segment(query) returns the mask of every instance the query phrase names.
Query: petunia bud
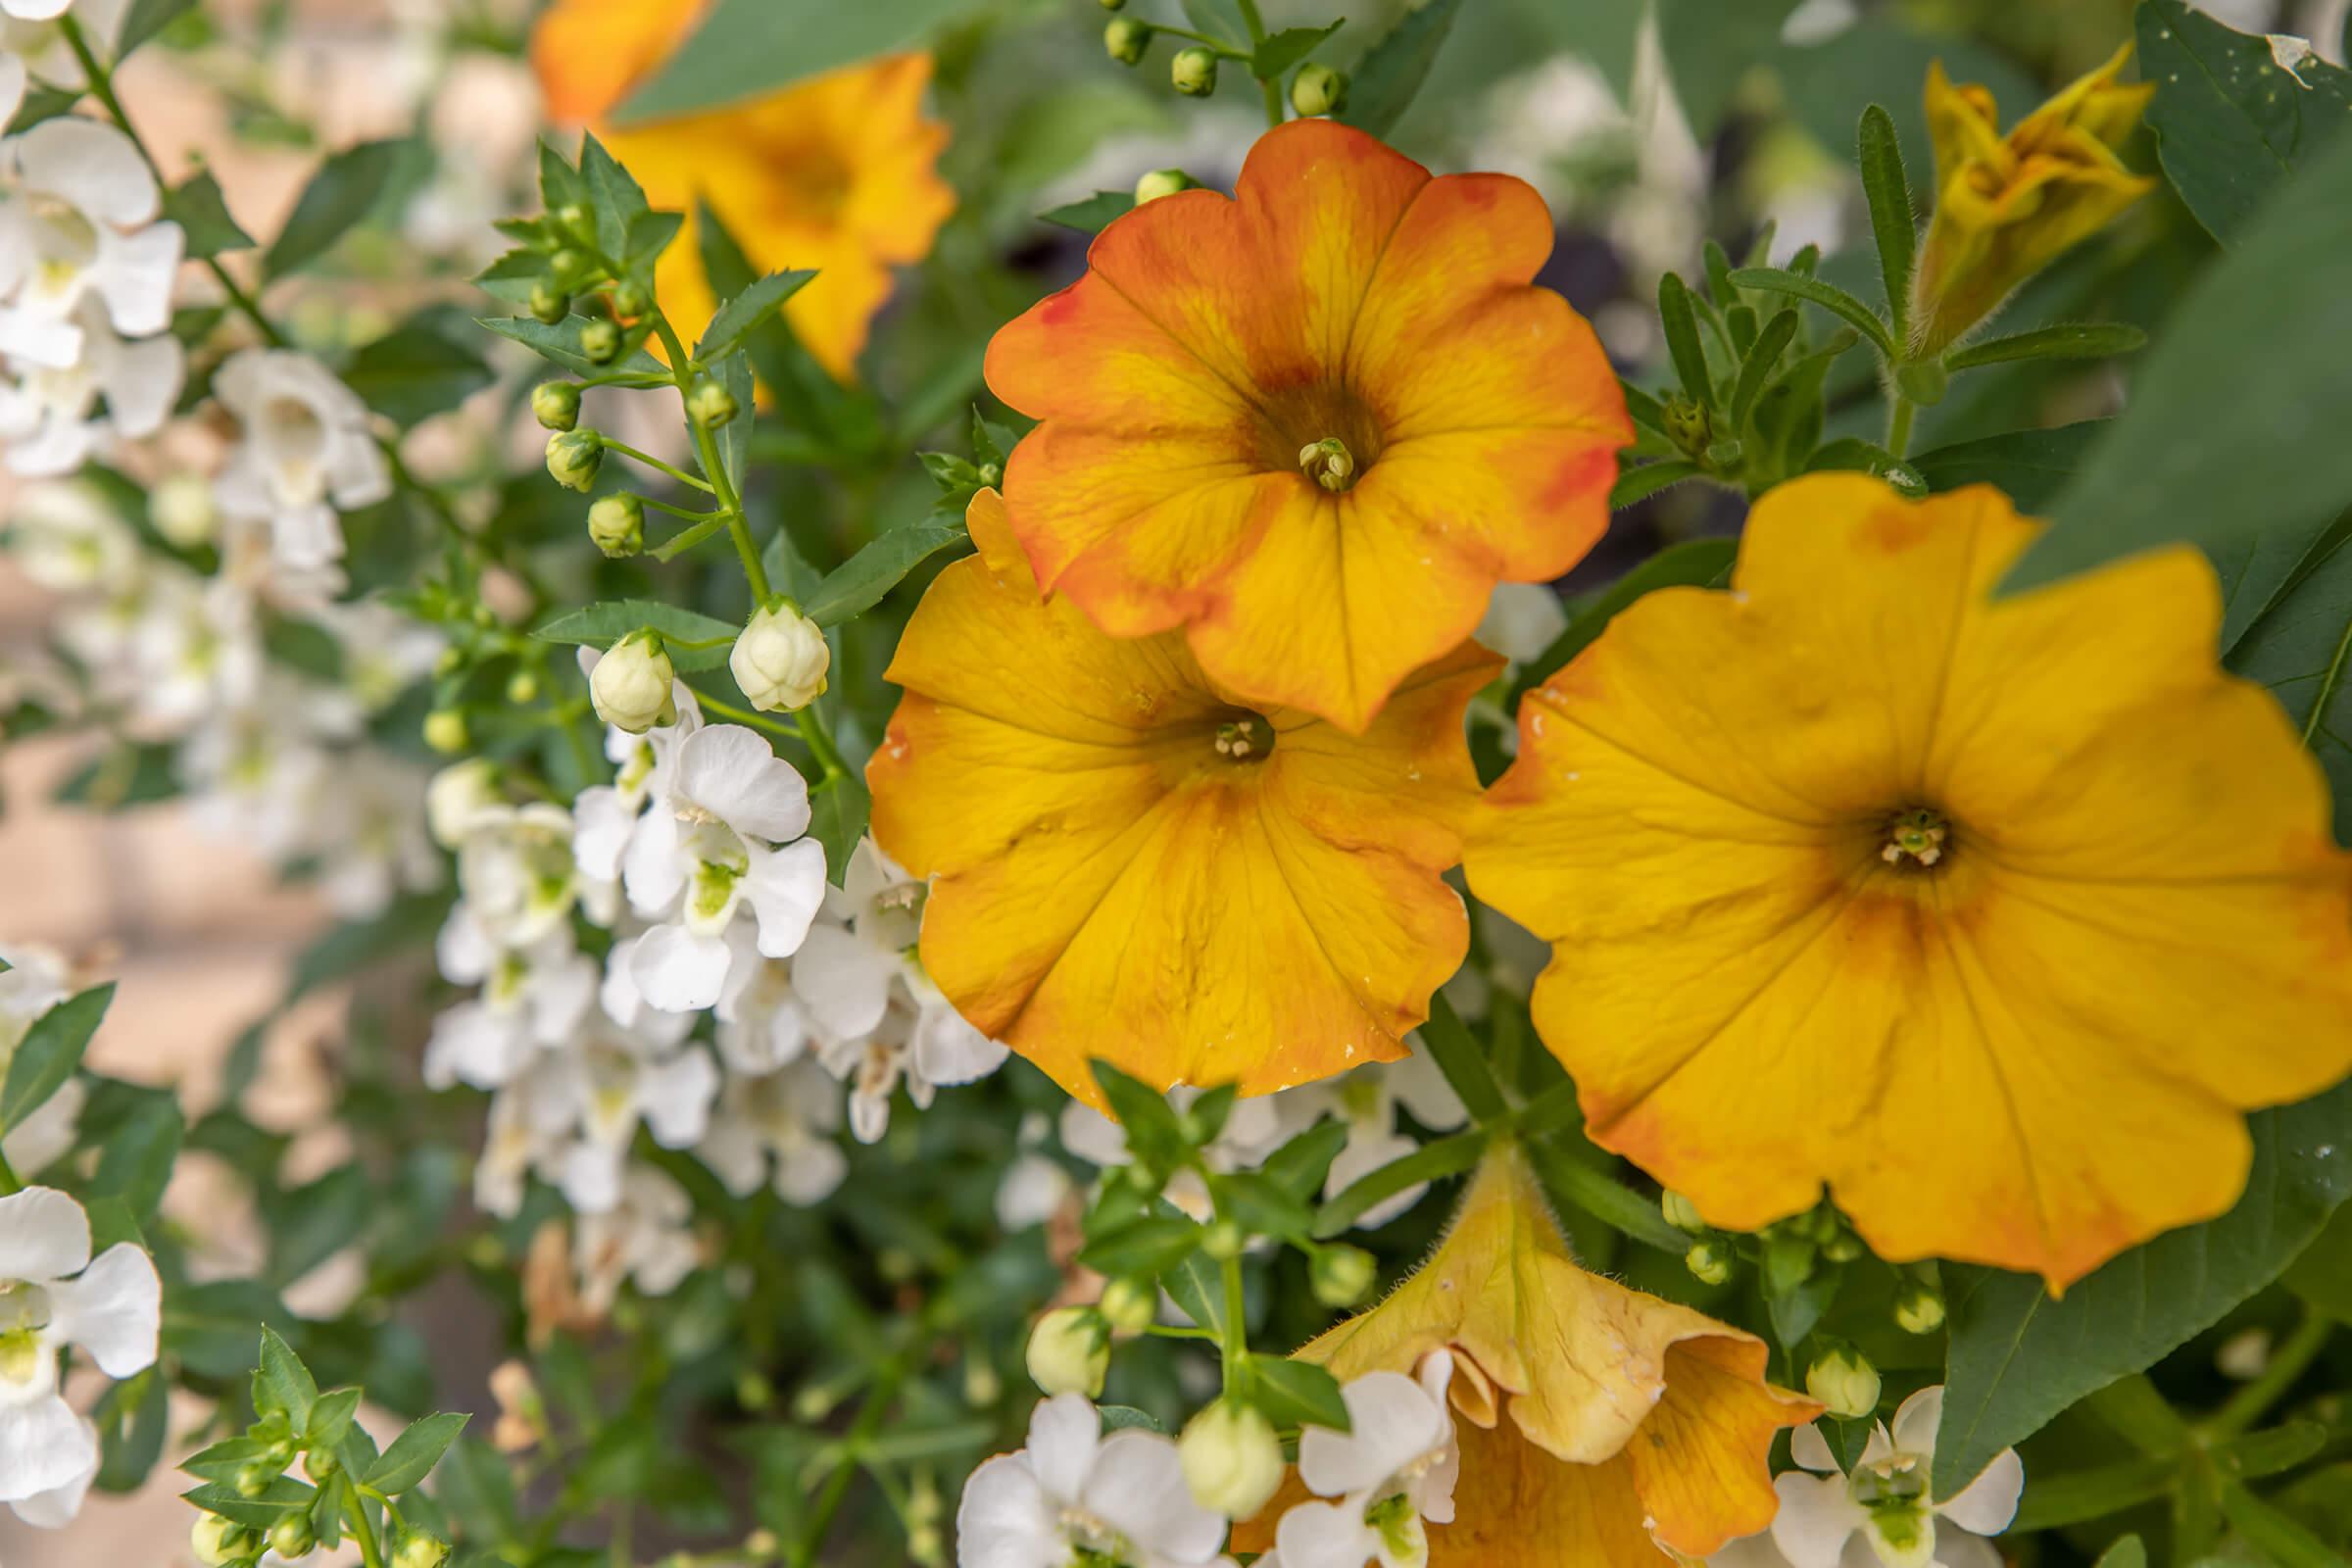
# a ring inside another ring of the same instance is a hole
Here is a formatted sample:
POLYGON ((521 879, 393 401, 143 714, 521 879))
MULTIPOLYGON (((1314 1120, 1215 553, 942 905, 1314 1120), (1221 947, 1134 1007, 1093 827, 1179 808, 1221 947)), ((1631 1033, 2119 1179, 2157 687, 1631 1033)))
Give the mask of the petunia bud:
POLYGON ((1365 1250, 1346 1245, 1333 1245, 1316 1249, 1310 1261, 1310 1286, 1317 1300, 1326 1306, 1338 1309, 1355 1304, 1369 1293, 1377 1277, 1377 1261, 1365 1250))
POLYGON ((830 652, 820 628, 788 603, 756 611, 735 642, 729 660, 730 671, 756 708, 769 711, 794 711, 806 707, 826 691, 830 652))
POLYGON ((1254 1408, 1222 1398, 1200 1410, 1186 1426, 1178 1441, 1179 1465, 1193 1498, 1201 1507, 1226 1518, 1247 1519, 1255 1516, 1279 1489, 1286 1469, 1281 1443, 1270 1421, 1254 1408))
POLYGON ((421 725, 421 737, 429 749, 444 755, 452 755, 465 751, 469 741, 469 730, 463 712, 450 709, 437 709, 427 713, 421 725))
POLYGON ((1134 201, 1140 206, 1161 197, 1189 189, 1198 188, 1199 182, 1181 169, 1164 169, 1150 172, 1139 178, 1134 189, 1134 201))
POLYGON ((1156 1285, 1148 1277, 1123 1277, 1109 1281, 1099 1302, 1099 1308, 1114 1330, 1132 1334, 1141 1333, 1152 1326, 1157 1315, 1158 1294, 1156 1285))
POLYGON ((308 1516, 302 1513, 288 1513, 272 1525, 268 1536, 270 1549, 289 1562, 307 1555, 317 1546, 317 1538, 308 1516))
POLYGON ((730 422, 739 411, 737 400, 727 388, 717 381, 706 378, 698 382, 688 395, 686 405, 688 414, 698 424, 710 429, 720 428, 730 422))
POLYGON ((1034 1383, 1049 1396, 1073 1392, 1092 1399, 1100 1395, 1109 1360, 1109 1325, 1102 1312, 1092 1307, 1066 1307, 1048 1312, 1039 1320, 1028 1342, 1025 1364, 1034 1383))
POLYGON ((1807 1392, 1833 1414, 1849 1420, 1870 1416, 1877 1408, 1881 1391, 1881 1377, 1875 1367, 1857 1350, 1836 1349, 1816 1359, 1808 1368, 1805 1379, 1807 1392))
POLYGON ((546 464, 551 476, 559 483, 582 492, 591 488, 603 462, 603 443, 601 435, 593 430, 574 429, 552 434, 546 449, 546 464))
POLYGON ((676 715, 672 698, 673 664, 657 634, 646 628, 625 636, 599 660, 590 674, 591 700, 599 718, 628 733, 640 733, 676 715))
POLYGON ((1293 79, 1290 91, 1291 104, 1299 115, 1309 118, 1339 114, 1345 107, 1348 82, 1345 74, 1322 64, 1310 63, 1301 67, 1293 79))
POLYGON ((1917 1335, 1930 1334, 1944 1323, 1945 1309, 1940 1294, 1926 1285, 1914 1283, 1904 1287, 1897 1295, 1894 1309, 1895 1321, 1905 1332, 1917 1335))
POLYGON ((149 495, 149 514, 158 532, 171 543, 182 549, 192 549, 213 541, 219 521, 212 481, 195 473, 177 473, 159 481, 149 495))
POLYGON ((1103 39, 1106 52, 1112 60, 1130 67, 1139 65, 1147 55, 1154 30, 1149 24, 1128 17, 1116 17, 1106 24, 1103 39))
POLYGON ((1732 1276, 1731 1258, 1714 1243, 1702 1241, 1693 1245, 1686 1253, 1685 1262, 1690 1273, 1702 1284, 1716 1286, 1724 1283, 1732 1276))
POLYGON ((1693 1202, 1682 1194, 1669 1190, 1662 1193, 1660 1201, 1664 1218, 1674 1227, 1693 1236, 1703 1235, 1709 1228, 1693 1202))
POLYGON ((531 406, 534 416, 541 425, 553 431, 571 431, 576 425, 581 404, 580 387, 574 382, 557 380, 540 383, 531 393, 531 406))
POLYGON ((1205 97, 1214 93, 1217 80, 1218 62, 1213 52, 1204 47, 1193 46, 1181 50, 1172 58, 1171 78, 1176 91, 1187 96, 1205 97))
POLYGON ((404 1532, 391 1558, 390 1568, 440 1568, 449 1556, 450 1548, 448 1544, 422 1531, 409 1530, 404 1532))
POLYGON ((588 522, 590 537, 602 554, 611 559, 623 559, 641 553, 644 542, 644 509, 641 500, 633 494, 621 493, 599 498, 589 508, 588 522))
POLYGON ((619 352, 622 341, 621 329, 613 321, 601 319, 587 322, 581 329, 580 340, 582 353, 593 363, 601 365, 611 362, 619 352))
POLYGON ((569 313, 570 303, 566 295, 548 282, 534 284, 529 297, 528 308, 531 316, 544 324, 553 325, 564 319, 569 313))
POLYGON ((612 312, 618 317, 633 320, 643 317, 651 308, 653 302, 645 285, 633 279, 626 279, 617 284, 612 291, 611 298, 612 312))

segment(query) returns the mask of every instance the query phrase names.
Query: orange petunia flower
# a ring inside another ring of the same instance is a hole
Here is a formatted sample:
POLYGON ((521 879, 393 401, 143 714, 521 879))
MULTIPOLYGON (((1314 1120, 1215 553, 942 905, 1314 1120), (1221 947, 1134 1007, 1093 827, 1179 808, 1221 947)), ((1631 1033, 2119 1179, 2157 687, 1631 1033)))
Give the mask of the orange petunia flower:
POLYGON ((1590 326, 1557 295, 1529 283, 1551 249, 1552 224, 1541 199, 1518 179, 1489 174, 1437 177, 1365 133, 1323 120, 1300 120, 1268 132, 1248 156, 1233 200, 1203 188, 1158 198, 1111 223, 1093 244, 1086 275, 999 331, 988 352, 987 379, 1000 398, 1043 422, 1011 455, 1004 489, 1012 526, 1044 587, 1068 594, 1105 632, 1132 637, 1181 628, 1207 676, 1257 703, 1303 709, 1361 733, 1400 682, 1472 633, 1497 580, 1548 581, 1577 562, 1604 529, 1617 450, 1634 439, 1619 388, 1590 326))
POLYGON ((949 566, 918 605, 887 675, 906 693, 868 768, 876 841, 912 874, 932 880, 920 929, 923 966, 970 1022, 1038 1064, 1074 1096, 1101 1106, 1087 1061, 1100 1056, 1159 1087, 1230 1082, 1259 1094, 1406 1054, 1401 1037, 1425 1017, 1430 993, 1456 969, 1468 943, 1465 908, 1441 874, 1458 859, 1460 823, 1477 790, 1461 726, 1466 704, 1500 662, 1468 643, 1401 681, 1396 698, 1360 737, 1292 709, 1253 706, 1205 674, 1174 634, 1127 640, 1106 636, 1063 598, 1041 597, 994 491, 983 491, 968 512, 979 556, 949 566))
POLYGON ((2148 554, 2067 582, 1998 601, 1992 589, 2038 530, 1988 486, 1908 503, 1876 478, 1817 475, 1773 490, 1752 511, 1730 592, 1673 588, 1642 599, 1521 707, 1519 760, 1489 795, 1465 856, 1475 893, 1554 945, 1533 999, 1536 1027, 1578 1083, 1590 1136, 1689 1197, 1711 1223, 1747 1230, 1814 1205, 1825 1184, 1877 1253, 1896 1261, 1941 1256, 2038 1272, 2061 1287, 2158 1231, 2221 1213, 2240 1195, 2251 1154, 2242 1110, 2308 1097, 2352 1072, 2352 860, 2332 844, 2325 779, 2272 697, 2215 665, 2220 596, 2212 567, 2192 549, 2148 554))
MULTIPOLYGON (((1676 1556, 1687 1562, 1769 1526, 1778 1506, 1768 1460, 1776 1432, 1813 1420, 1820 1405, 1765 1383, 1766 1345, 1742 1331, 1578 1267, 1521 1150, 1505 1142, 1486 1154, 1448 1235, 1429 1262, 1376 1307, 1313 1340, 1296 1358, 1322 1364, 1344 1383, 1376 1371, 1411 1373, 1432 1350, 1450 1350, 1459 1463, 1450 1523, 1428 1527, 1429 1568, 1543 1563, 1560 1568, 1617 1568, 1676 1556)), ((1275 1519, 1304 1494, 1295 1478, 1258 1518, 1236 1529, 1235 1550, 1270 1548, 1275 1519)))
POLYGON ((927 54, 898 55, 837 70, 744 103, 624 128, 600 122, 690 34, 704 8, 677 0, 560 0, 541 17, 532 39, 532 60, 554 119, 595 123, 600 139, 638 180, 655 208, 684 212, 688 221, 658 266, 657 286, 662 307, 690 344, 716 309, 696 240, 695 201, 706 200, 754 265, 765 271, 815 268, 818 275, 785 303, 784 314, 812 356, 838 378, 849 379, 873 318, 890 296, 893 267, 922 260, 955 205, 955 193, 934 172, 949 130, 920 113, 932 67, 927 54))

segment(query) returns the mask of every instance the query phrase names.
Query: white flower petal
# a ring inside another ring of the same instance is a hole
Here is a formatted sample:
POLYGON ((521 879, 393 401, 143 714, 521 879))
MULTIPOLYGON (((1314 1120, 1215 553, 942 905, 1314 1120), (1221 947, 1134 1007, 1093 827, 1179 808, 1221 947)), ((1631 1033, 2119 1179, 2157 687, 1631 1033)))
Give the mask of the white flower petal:
POLYGON ((94 368, 118 433, 130 438, 145 437, 160 428, 171 413, 184 382, 185 353, 177 338, 165 334, 136 342, 112 344, 94 368))
POLYGON ((700 1139, 708 1125, 710 1104, 718 1090, 718 1069, 706 1052, 691 1048, 673 1057, 648 1065, 641 1074, 638 1091, 643 1116, 656 1142, 666 1148, 688 1148, 700 1139))
POLYGON ((0 1405, 0 1501, 19 1502, 68 1487, 96 1462, 97 1448, 93 1434, 59 1395, 53 1393, 22 1403, 0 1405))
POLYGON ((743 879, 743 897, 751 904, 758 922, 760 952, 770 958, 793 956, 809 933, 813 919, 821 907, 826 887, 826 869, 822 846, 812 839, 800 839, 772 852, 751 843, 746 846, 749 863, 743 879))
POLYGON ((1811 1475, 1791 1470, 1775 1478, 1774 1484, 1781 1502, 1770 1529, 1775 1544, 1793 1568, 1837 1568, 1848 1538, 1866 1521, 1868 1514, 1851 1499, 1843 1477, 1811 1475))
POLYGON ((1093 1404, 1078 1394, 1063 1394, 1040 1401, 1033 1411, 1028 1432, 1029 1465, 1050 1496, 1065 1504, 1079 1500, 1102 1442, 1101 1419, 1093 1404))
POLYGON ((956 1518, 958 1568, 1051 1568, 1068 1559, 1068 1548, 1058 1530, 1056 1507, 1022 1453, 993 1457, 974 1470, 966 1482, 956 1518))
POLYGON ((1353 1430, 1345 1434, 1324 1427, 1306 1427, 1299 1441, 1298 1472, 1308 1489, 1321 1495, 1336 1496, 1377 1487, 1413 1460, 1439 1447, 1447 1438, 1449 1419, 1415 1380, 1400 1373, 1381 1371, 1360 1376, 1342 1389, 1353 1430))
POLYGON ((823 1029, 845 1038, 861 1037, 872 1032, 882 1020, 899 964, 894 957, 861 941, 841 925, 819 924, 808 930, 793 960, 792 987, 823 1029))
POLYGON ((141 338, 166 331, 171 324, 172 285, 182 259, 185 238, 178 224, 168 221, 154 223, 129 235, 100 237, 97 260, 88 273, 91 286, 102 301, 115 330, 126 338, 141 338))
POLYGON ((19 1518, 26 1524, 42 1530, 59 1530, 73 1522, 79 1512, 87 1493, 97 1474, 99 1458, 99 1438, 94 1424, 85 1417, 80 1420, 90 1446, 90 1462, 74 1477, 62 1485, 31 1496, 15 1500, 11 1505, 19 1518))
POLYGON ((1791 1457, 1796 1464, 1806 1470, 1823 1474, 1842 1473, 1837 1459, 1818 1424, 1809 1424, 1793 1430, 1791 1434, 1791 1457))
POLYGON ((152 1366, 157 1356, 161 1301, 161 1282, 150 1256, 134 1243, 122 1242, 108 1248, 76 1279, 49 1286, 53 1314, 49 1332, 67 1342, 81 1347, 110 1378, 121 1380, 152 1366))
POLYGON ((910 1079, 910 1093, 926 1098, 932 1086, 968 1084, 994 1073, 1009 1056, 1008 1047, 989 1038, 943 1002, 926 1009, 916 1026, 913 1042, 913 1069, 910 1079))
POLYGON ((766 741, 750 729, 735 725, 713 725, 698 731, 680 747, 674 793, 744 834, 779 844, 800 837, 809 822, 807 785, 801 775, 774 754, 766 741))
POLYGON ((1891 1424, 1891 1444, 1894 1451, 1917 1455, 1926 1460, 1933 1458, 1942 1409, 1944 1389, 1941 1385, 1933 1385, 1914 1392, 1898 1408, 1891 1424))
POLYGON ((712 1006, 721 993, 733 955, 722 937, 697 935, 678 925, 662 925, 643 933, 629 960, 629 973, 646 1003, 654 1007, 672 1012, 694 1012, 712 1006))
POLYGON ((1114 1432, 1102 1441, 1079 1499, 1082 1506, 1159 1557, 1186 1564, 1206 1563, 1223 1544, 1227 1526, 1223 1517, 1196 1503, 1183 1476, 1175 1443, 1156 1434, 1133 1428, 1114 1432))
POLYGON ((19 138, 17 152, 20 176, 26 187, 64 198, 92 220, 124 226, 147 222, 160 210, 160 195, 152 173, 129 137, 112 125, 84 117, 63 116, 40 122, 19 138))
POLYGON ((1990 1461, 1984 1470, 1950 1500, 1937 1503, 1936 1510, 1964 1530, 1979 1536, 1995 1535, 2006 1529, 2017 1511, 2024 1482, 2023 1462, 2014 1449, 2004 1449, 1990 1461))
POLYGON ((630 836, 621 860, 623 885, 632 907, 641 917, 660 919, 673 908, 684 892, 690 869, 678 820, 671 811, 659 808, 642 815, 630 836))
POLYGON ((1283 1568, 1361 1568, 1380 1548, 1379 1537, 1362 1522, 1363 1498, 1341 1504, 1302 1501, 1284 1512, 1276 1527, 1276 1553, 1283 1568))
POLYGON ((848 1172, 847 1156, 832 1141, 811 1137, 793 1144, 779 1152, 774 1183, 776 1193, 792 1205, 803 1207, 813 1205, 838 1189, 848 1172))
POLYGON ((79 1203, 63 1192, 37 1185, 0 1199, 0 1282, 45 1283, 78 1272, 90 1262, 91 1238, 87 1217, 79 1203))

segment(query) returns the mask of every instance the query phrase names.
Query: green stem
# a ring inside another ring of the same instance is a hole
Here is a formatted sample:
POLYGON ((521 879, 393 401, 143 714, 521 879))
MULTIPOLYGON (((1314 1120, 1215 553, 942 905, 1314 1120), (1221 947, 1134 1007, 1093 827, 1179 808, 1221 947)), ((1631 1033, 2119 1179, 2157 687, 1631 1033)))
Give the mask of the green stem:
MULTIPOLYGON (((1279 127, 1285 122, 1286 117, 1279 80, 1260 77, 1259 86, 1269 128, 1279 127)), ((1267 32, 1256 0, 1238 0, 1239 11, 1253 47, 1264 42, 1267 32)))
POLYGON ((802 732, 765 714, 742 708, 711 696, 698 689, 693 692, 697 702, 707 710, 743 723, 755 726, 784 737, 798 739, 804 738, 802 732))
POLYGON ((364 1505, 354 1484, 346 1476, 341 1488, 343 1511, 350 1525, 350 1533, 358 1543, 365 1568, 383 1568, 382 1552, 375 1529, 368 1519, 364 1505))
MULTIPOLYGON (((770 587, 731 476, 727 472, 710 429, 685 411, 699 462, 710 483, 704 486, 715 496, 744 571, 755 610, 765 607, 770 598, 770 587)), ((693 376, 692 364, 684 346, 665 315, 656 306, 652 321, 663 344, 683 408, 693 376)), ((745 410, 737 417, 752 417, 751 411, 745 410)))
POLYGON ((2325 1348, 2332 1332, 2332 1323, 2315 1311, 2308 1311, 2296 1328, 2273 1350, 2261 1374, 2236 1391, 2199 1429, 2210 1441, 2235 1437, 2251 1429, 2310 1367, 2325 1348))
POLYGON ((708 523, 719 524, 724 522, 724 514, 716 512, 700 512, 663 502, 651 497, 639 496, 639 501, 646 507, 697 524, 708 523))
POLYGON ((1912 401, 1898 391, 1894 396, 1890 411, 1886 446, 1887 451, 1898 460, 1906 458, 1916 408, 1912 401))
POLYGON ((2310 711, 2302 727, 2301 740, 2308 750, 2323 726, 2335 694, 2343 683, 2348 662, 2352 662, 2352 622, 2348 622, 2326 671, 2310 711))
POLYGON ((1239 1395, 1237 1370, 1247 1359, 1247 1336, 1244 1321, 1245 1306, 1241 1261, 1237 1254, 1221 1260, 1220 1267, 1225 1307, 1219 1341, 1224 1392, 1229 1397, 1239 1395))
POLYGON ((717 493, 713 485, 666 462, 624 443, 600 435, 599 444, 605 449, 635 461, 688 486, 715 496, 717 493))
MULTIPOLYGON (((858 1467, 847 1461, 831 1472, 818 1495, 801 1539, 787 1559, 797 1568, 812 1568, 858 1467)), ((884 1369, 866 1397, 843 1444, 847 1454, 854 1459, 878 1430, 895 1398, 906 1370, 905 1354, 895 1357, 884 1369)))
POLYGON ((22 1190, 24 1185, 4 1155, 0 1153, 0 1196, 12 1195, 22 1190))
POLYGON ((798 731, 828 779, 850 775, 852 771, 839 750, 815 705, 811 704, 798 710, 795 716, 798 731))

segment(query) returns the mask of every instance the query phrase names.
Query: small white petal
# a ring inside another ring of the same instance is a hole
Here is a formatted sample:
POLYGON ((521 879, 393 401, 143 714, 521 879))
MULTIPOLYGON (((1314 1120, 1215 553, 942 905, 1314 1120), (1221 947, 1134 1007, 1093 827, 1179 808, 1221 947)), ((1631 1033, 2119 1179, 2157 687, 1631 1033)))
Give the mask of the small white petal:
POLYGON ((15 1500, 11 1505, 19 1518, 26 1524, 42 1530, 62 1530, 77 1516, 98 1470, 99 1437, 94 1424, 85 1417, 80 1420, 90 1446, 90 1462, 74 1477, 60 1486, 24 1498, 15 1500))
POLYGON ((25 1402, 0 1405, 0 1501, 19 1502, 70 1486, 97 1461, 97 1448, 93 1434, 59 1395, 52 1393, 25 1402))
POLYGON ((975 1469, 967 1480, 956 1516, 958 1568, 1049 1568, 1067 1559, 1069 1552, 1057 1527, 1057 1509, 1041 1486, 1024 1454, 996 1455, 975 1469))
POLYGON ((45 1187, 30 1187, 0 1199, 0 1282, 43 1283, 81 1271, 90 1261, 91 1237, 87 1218, 80 1204, 65 1193, 45 1187))
POLYGON ((751 729, 734 725, 713 725, 697 732, 680 747, 674 790, 679 797, 723 821, 739 833, 779 844, 800 837, 810 818, 806 784, 799 773, 774 755, 767 742, 751 729))
POLYGON ((1792 1470, 1775 1478, 1774 1484, 1781 1502, 1770 1529, 1775 1544, 1793 1568, 1837 1568, 1848 1538, 1867 1520, 1867 1513, 1852 1500, 1842 1476, 1814 1476, 1792 1470))
POLYGON ((704 1051, 691 1048, 673 1057, 647 1066, 641 1073, 638 1092, 643 1115, 656 1142, 666 1148, 688 1148, 700 1139, 708 1125, 710 1107, 719 1086, 716 1066, 704 1051))
POLYGON ((84 1349, 109 1377, 121 1380, 152 1366, 157 1356, 161 1301, 161 1282, 150 1256, 134 1243, 122 1242, 102 1252, 76 1279, 49 1286, 53 1314, 50 1333, 84 1349))
POLYGON ((1040 1401, 1033 1411, 1028 1432, 1029 1465, 1049 1495, 1063 1503, 1077 1503, 1102 1444, 1101 1419, 1093 1404, 1078 1394, 1063 1394, 1040 1401))
POLYGON ((1227 1520, 1197 1503, 1185 1482, 1175 1443, 1157 1434, 1132 1428, 1114 1432, 1102 1441, 1079 1500, 1083 1507, 1160 1558, 1180 1564, 1206 1564, 1226 1539, 1227 1520))
POLYGON ((1365 1525, 1362 1518, 1365 1499, 1354 1498, 1344 1504, 1309 1501, 1295 1505, 1284 1513, 1276 1526, 1276 1553, 1283 1568, 1360 1568, 1381 1549, 1379 1536, 1365 1525))
POLYGON ((1809 1424, 1793 1430, 1791 1434, 1791 1457, 1796 1464, 1806 1470, 1824 1474, 1840 1474, 1840 1467, 1818 1424, 1809 1424))
POLYGON ((1341 1391, 1353 1430, 1345 1434, 1323 1427, 1307 1426, 1299 1441, 1298 1473, 1309 1490, 1324 1496, 1337 1496, 1379 1486, 1410 1462, 1442 1446, 1447 1439, 1449 1419, 1414 1379, 1396 1372, 1373 1372, 1353 1380, 1341 1391))
POLYGON ((1953 1498, 1936 1504, 1936 1510, 1964 1530, 1979 1536, 1994 1535, 2007 1528, 2018 1508, 2024 1482, 2023 1462, 2014 1449, 2004 1449, 1953 1498))
POLYGON ((771 852, 747 843, 749 863, 743 879, 744 898, 751 904, 758 923, 760 953, 772 959, 793 956, 810 932, 811 923, 821 906, 826 886, 823 847, 814 840, 800 839, 771 852))
POLYGON ((662 925, 646 932, 638 942, 630 960, 629 972, 644 1000, 656 1008, 673 1012, 696 1012, 713 1005, 721 993, 732 956, 724 938, 697 935, 680 926, 662 925))
POLYGON ((147 222, 160 211, 160 194, 152 173, 129 137, 112 125, 84 117, 63 116, 46 121, 26 131, 18 141, 19 173, 26 187, 64 198, 92 220, 124 226, 147 222))
POLYGON ((1933 1385, 1917 1391, 1902 1402, 1893 1419, 1890 1436, 1894 1451, 1932 1460, 1942 1411, 1944 1391, 1942 1385, 1933 1385))

